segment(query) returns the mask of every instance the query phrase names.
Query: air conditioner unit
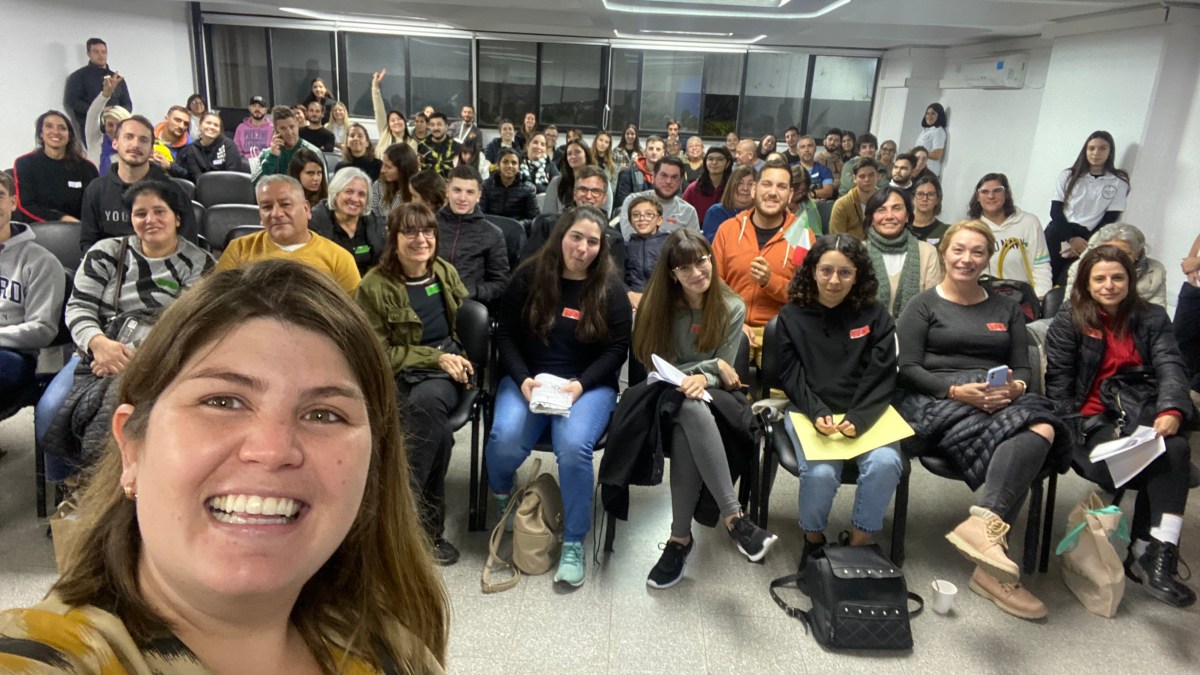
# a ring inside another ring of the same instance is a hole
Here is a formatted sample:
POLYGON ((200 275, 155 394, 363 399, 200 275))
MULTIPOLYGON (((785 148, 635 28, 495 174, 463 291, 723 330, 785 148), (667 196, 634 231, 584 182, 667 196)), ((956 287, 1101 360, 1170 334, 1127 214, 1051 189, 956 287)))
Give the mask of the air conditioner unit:
POLYGON ((1023 87, 1028 67, 1028 56, 1024 54, 1010 54, 984 58, 975 59, 961 66, 960 73, 963 81, 970 87, 988 89, 1019 89, 1023 87))

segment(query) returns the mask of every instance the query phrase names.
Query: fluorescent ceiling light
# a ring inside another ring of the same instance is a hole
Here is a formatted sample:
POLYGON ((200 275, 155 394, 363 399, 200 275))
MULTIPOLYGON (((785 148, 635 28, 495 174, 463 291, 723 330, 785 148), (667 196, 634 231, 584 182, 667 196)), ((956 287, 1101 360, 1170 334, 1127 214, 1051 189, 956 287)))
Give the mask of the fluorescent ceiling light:
POLYGON ((680 15, 713 17, 771 19, 775 20, 808 19, 820 17, 848 4, 852 0, 828 0, 828 4, 817 10, 805 12, 779 12, 775 10, 784 6, 786 2, 775 4, 769 6, 736 0, 656 0, 640 0, 643 4, 638 4, 633 0, 602 0, 605 8, 613 12, 676 16, 680 15), (694 5, 709 5, 721 9, 700 9, 694 5), (654 6, 657 4, 690 5, 685 7, 654 6))
MULTIPOLYGON (((748 45, 756 43, 766 38, 765 34, 749 38, 698 38, 683 40, 666 41, 647 35, 628 34, 614 29, 614 35, 618 38, 629 40, 636 40, 646 45, 666 44, 675 45, 688 45, 707 48, 711 45, 748 45)), ((666 31, 657 31, 661 33, 671 33, 682 38, 694 35, 709 35, 725 36, 733 34, 721 34, 678 31, 674 32, 666 31)), ((649 31, 639 31, 644 33, 649 31)), ((734 51, 744 51, 739 49, 734 51)))
POLYGON ((637 32, 644 34, 653 35, 661 34, 662 35, 684 35, 710 37, 732 37, 734 34, 730 32, 721 33, 713 32, 687 31, 654 30, 641 29, 637 32))
POLYGON ((349 12, 340 14, 321 12, 301 8, 287 7, 279 7, 280 11, 312 19, 335 22, 346 24, 389 26, 394 27, 408 25, 412 25, 411 22, 420 22, 416 25, 424 27, 452 28, 444 24, 431 23, 428 18, 415 16, 370 14, 349 12))

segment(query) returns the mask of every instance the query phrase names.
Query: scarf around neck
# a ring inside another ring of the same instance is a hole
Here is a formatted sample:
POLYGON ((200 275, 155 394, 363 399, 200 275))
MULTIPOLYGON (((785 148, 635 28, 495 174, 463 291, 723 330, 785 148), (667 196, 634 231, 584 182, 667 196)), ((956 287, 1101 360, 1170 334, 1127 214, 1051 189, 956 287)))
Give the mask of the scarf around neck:
POLYGON ((882 256, 886 254, 905 254, 905 258, 899 278, 895 298, 890 307, 889 312, 893 317, 897 317, 910 299, 920 292, 920 255, 917 238, 906 228, 895 239, 886 239, 869 225, 867 231, 868 242, 867 249, 868 256, 876 273, 879 286, 877 293, 877 300, 887 307, 891 294, 891 283, 882 256))

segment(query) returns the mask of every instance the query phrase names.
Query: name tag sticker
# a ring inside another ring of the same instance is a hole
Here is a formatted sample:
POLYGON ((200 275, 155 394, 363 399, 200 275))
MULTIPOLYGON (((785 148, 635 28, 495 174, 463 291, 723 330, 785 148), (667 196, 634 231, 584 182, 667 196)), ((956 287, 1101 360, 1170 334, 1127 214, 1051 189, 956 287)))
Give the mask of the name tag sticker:
POLYGON ((690 324, 690 333, 698 335, 700 332, 701 326, 698 324, 690 324))
POLYGON ((1007 326, 1003 323, 996 322, 994 323, 987 323, 987 330, 994 332, 1007 332, 1007 326))
POLYGON ((436 282, 426 287, 426 292, 427 296, 432 296, 441 293, 441 289, 440 284, 436 282))
POLYGON ((572 319, 577 321, 581 318, 581 314, 580 310, 567 307, 563 307, 562 316, 565 318, 572 319))
POLYGON ((371 249, 370 245, 363 244, 354 248, 353 253, 356 255, 370 253, 371 249))
POLYGON ((849 333, 850 339, 859 339, 864 337, 870 334, 870 325, 857 328, 851 329, 849 333))
POLYGON ((68 181, 67 184, 68 188, 79 189, 83 187, 83 186, 81 181, 68 181))
POLYGON ((1099 330, 1092 328, 1088 328, 1083 330, 1083 334, 1089 337, 1096 339, 1103 339, 1103 335, 1099 330))

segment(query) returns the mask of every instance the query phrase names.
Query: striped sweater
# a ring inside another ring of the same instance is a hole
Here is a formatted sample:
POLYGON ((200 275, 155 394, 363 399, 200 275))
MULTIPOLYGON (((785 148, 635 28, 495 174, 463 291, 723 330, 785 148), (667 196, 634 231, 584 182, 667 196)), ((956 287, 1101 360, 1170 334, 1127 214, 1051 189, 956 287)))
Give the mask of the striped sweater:
POLYGON ((197 282, 203 274, 214 267, 215 263, 209 254, 185 239, 179 239, 177 251, 165 258, 148 258, 142 253, 139 238, 131 235, 125 257, 125 274, 115 309, 112 303, 117 273, 117 258, 123 239, 112 238, 99 241, 88 250, 75 275, 72 295, 66 306, 65 318, 75 344, 81 351, 87 351, 89 343, 94 337, 103 333, 109 322, 118 314, 135 310, 163 308, 172 303, 183 290, 197 282))

